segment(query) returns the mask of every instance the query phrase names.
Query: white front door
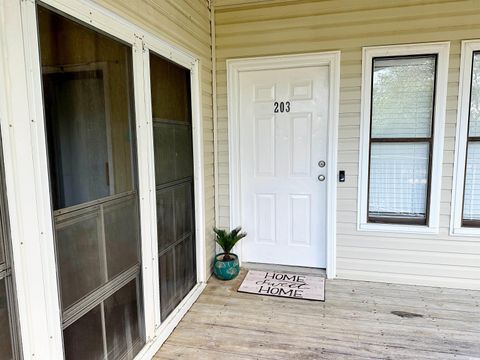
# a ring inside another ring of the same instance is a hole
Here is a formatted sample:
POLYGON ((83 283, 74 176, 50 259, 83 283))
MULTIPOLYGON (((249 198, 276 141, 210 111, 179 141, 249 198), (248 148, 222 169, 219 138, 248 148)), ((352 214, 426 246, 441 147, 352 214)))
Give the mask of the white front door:
POLYGON ((242 245, 243 261, 324 268, 326 264, 326 193, 328 177, 327 153, 329 101, 329 66, 317 66, 244 72, 240 73, 240 141, 242 224, 248 235, 242 245))

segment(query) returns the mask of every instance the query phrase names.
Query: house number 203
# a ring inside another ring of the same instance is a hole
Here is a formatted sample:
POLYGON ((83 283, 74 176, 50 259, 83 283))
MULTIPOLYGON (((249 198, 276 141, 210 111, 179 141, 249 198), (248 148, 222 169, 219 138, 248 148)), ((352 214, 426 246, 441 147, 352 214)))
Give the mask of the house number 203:
POLYGON ((288 101, 286 102, 274 102, 274 113, 277 113, 290 112, 290 102, 288 101))

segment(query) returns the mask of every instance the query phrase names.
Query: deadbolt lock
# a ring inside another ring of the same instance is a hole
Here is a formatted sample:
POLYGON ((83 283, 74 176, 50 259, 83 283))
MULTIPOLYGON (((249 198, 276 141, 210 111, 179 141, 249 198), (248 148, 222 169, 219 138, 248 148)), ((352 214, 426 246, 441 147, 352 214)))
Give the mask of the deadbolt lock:
POLYGON ((325 167, 326 164, 325 161, 322 160, 318 162, 318 166, 321 168, 325 167))

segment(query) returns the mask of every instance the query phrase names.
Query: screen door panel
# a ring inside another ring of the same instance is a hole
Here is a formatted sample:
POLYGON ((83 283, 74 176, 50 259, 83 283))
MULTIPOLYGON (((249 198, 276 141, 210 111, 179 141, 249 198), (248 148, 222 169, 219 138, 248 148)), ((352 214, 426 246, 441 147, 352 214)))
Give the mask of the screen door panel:
POLYGON ((161 320, 164 320, 196 284, 196 273, 194 223, 192 125, 190 99, 190 71, 156 55, 150 54, 154 148, 157 207, 157 225, 159 260, 161 320))
POLYGON ((142 307, 139 216, 135 156, 135 125, 132 80, 132 50, 130 46, 39 5, 37 5, 44 97, 51 193, 54 212, 55 243, 60 293, 65 359, 133 359, 144 344, 142 307))

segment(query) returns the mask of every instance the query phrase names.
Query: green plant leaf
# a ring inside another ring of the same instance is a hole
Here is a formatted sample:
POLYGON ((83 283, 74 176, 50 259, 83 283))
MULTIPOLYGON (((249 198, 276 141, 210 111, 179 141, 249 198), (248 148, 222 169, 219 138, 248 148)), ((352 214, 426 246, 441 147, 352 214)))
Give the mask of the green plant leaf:
POLYGON ((235 245, 239 241, 248 234, 241 232, 241 227, 238 227, 229 232, 228 231, 216 228, 213 229, 216 235, 216 241, 223 250, 225 254, 229 254, 235 245))

